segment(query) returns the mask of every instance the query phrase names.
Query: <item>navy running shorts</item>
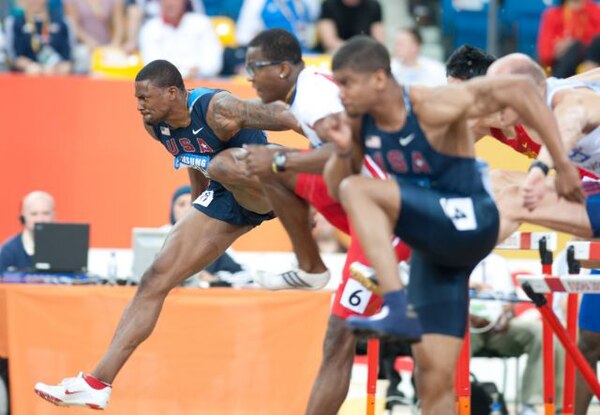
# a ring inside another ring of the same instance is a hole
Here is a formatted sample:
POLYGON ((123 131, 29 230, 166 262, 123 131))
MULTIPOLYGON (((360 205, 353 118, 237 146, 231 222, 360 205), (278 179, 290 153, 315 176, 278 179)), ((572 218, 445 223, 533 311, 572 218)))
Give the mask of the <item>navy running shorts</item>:
POLYGON ((491 196, 487 192, 482 191, 468 197, 450 194, 434 189, 421 187, 407 181, 400 181, 401 207, 394 233, 413 249, 409 287, 409 300, 419 315, 424 332, 460 337, 464 336, 467 322, 468 308, 468 280, 471 273, 478 263, 488 255, 495 246, 499 228, 499 213, 491 196))
POLYGON ((275 217, 274 213, 261 214, 253 212, 242 207, 235 199, 232 193, 226 189, 219 183, 212 181, 209 186, 192 204, 196 209, 210 217, 233 225, 242 226, 247 225, 258 226, 264 221, 272 219, 275 217))

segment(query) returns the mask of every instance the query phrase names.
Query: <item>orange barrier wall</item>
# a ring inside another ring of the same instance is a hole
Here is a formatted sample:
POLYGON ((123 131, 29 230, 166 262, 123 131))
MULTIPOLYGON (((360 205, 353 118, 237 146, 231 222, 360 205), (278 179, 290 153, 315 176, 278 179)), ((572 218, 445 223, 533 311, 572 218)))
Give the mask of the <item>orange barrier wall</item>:
MULTIPOLYGON (((117 378, 107 413, 117 415, 224 415, 300 414, 304 411, 321 356, 321 346, 329 309, 331 292, 272 292, 253 290, 214 289, 206 290, 176 289, 168 298, 154 334, 138 349, 117 378)), ((5 307, 9 313, 0 315, 7 322, 8 335, 0 334, 0 352, 7 347, 10 364, 12 411, 13 415, 60 415, 66 412, 34 396, 33 386, 36 381, 56 382, 81 370, 91 371, 107 346, 122 310, 133 293, 133 289, 126 287, 25 286, 0 284, 0 301, 5 298, 6 304, 0 303, 0 311, 5 307)), ((89 414, 89 410, 71 408, 69 415, 89 414)))
MULTIPOLYGON (((0 75, 0 145, 0 174, 2 186, 2 202, 0 206, 0 241, 18 231, 19 202, 25 193, 35 189, 45 189, 56 196, 58 219, 64 221, 79 221, 91 223, 91 245, 97 247, 130 247, 132 226, 160 226, 167 222, 170 197, 176 187, 187 182, 187 172, 172 170, 172 156, 144 132, 133 94, 133 81, 96 80, 87 78, 32 78, 13 75, 0 75)), ((241 250, 291 250, 291 243, 278 221, 274 219, 247 234, 234 244, 234 248, 241 250)), ((489 162, 493 168, 505 168, 525 171, 529 163, 527 159, 489 137, 478 144, 478 154, 489 162)), ((255 96, 251 86, 228 81, 202 84, 211 87, 220 87, 246 98, 255 96)), ((306 139, 292 132, 269 133, 272 141, 296 147, 306 147, 306 139)))
MULTIPOLYGON (((56 198, 58 220, 91 222, 91 245, 97 247, 129 247, 131 243, 131 227, 136 226, 160 226, 168 222, 170 198, 175 188, 188 182, 186 170, 174 171, 171 155, 158 143, 152 140, 142 127, 141 117, 137 111, 132 81, 113 81, 82 78, 32 78, 13 75, 1 75, 0 80, 1 101, 0 106, 0 175, 2 182, 2 202, 0 206, 0 242, 20 229, 18 222, 19 202, 30 190, 41 189, 51 192, 56 198)), ((272 222, 262 226, 236 245, 237 249, 268 250, 290 250, 290 245, 278 223, 272 222)), ((306 140, 293 132, 269 134, 273 141, 297 147, 306 147, 306 140)), ((214 83, 202 85, 227 89, 242 97, 254 97, 251 86, 226 82, 214 83)))

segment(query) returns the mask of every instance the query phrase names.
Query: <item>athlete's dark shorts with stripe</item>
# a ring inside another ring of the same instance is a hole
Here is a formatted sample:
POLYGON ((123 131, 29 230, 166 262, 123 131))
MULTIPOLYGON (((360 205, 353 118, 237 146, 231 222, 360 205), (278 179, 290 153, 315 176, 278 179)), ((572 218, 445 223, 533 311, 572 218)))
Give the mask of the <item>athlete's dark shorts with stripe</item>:
POLYGON ((459 196, 421 187, 409 182, 400 181, 401 211, 395 227, 395 234, 412 248, 409 290, 409 300, 419 315, 424 332, 459 337, 463 337, 466 328, 468 311, 468 280, 472 271, 479 262, 488 255, 495 246, 499 227, 499 213, 491 196, 484 191, 469 197, 459 196))
POLYGON ((264 221, 272 219, 275 217, 274 213, 261 214, 253 212, 242 207, 235 199, 232 193, 226 189, 219 183, 212 181, 209 186, 193 203, 194 208, 210 217, 235 225, 242 226, 247 225, 258 226, 264 221))

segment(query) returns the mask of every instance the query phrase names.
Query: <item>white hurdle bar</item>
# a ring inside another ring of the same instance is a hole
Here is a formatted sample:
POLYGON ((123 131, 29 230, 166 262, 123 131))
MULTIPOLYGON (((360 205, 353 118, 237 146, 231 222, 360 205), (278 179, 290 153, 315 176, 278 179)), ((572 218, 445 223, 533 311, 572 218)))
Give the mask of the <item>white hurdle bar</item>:
POLYGON ((600 293, 600 277, 591 275, 580 275, 580 274, 560 276, 542 275, 518 274, 517 279, 521 285, 526 282, 530 284, 534 291, 538 293, 544 294, 556 292, 577 293, 600 293))
POLYGON ((575 259, 580 260, 600 260, 600 242, 582 241, 575 241, 567 243, 567 248, 572 246, 574 250, 575 259))

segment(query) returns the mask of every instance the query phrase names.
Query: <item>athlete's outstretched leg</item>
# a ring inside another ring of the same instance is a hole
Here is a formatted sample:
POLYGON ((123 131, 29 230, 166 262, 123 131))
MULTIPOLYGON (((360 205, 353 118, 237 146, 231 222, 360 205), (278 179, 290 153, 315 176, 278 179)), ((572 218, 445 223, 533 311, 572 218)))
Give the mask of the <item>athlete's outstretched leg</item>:
POLYGON ((167 294, 182 281, 205 267, 217 258, 240 236, 250 230, 250 226, 235 226, 209 217, 195 209, 191 209, 175 226, 169 235, 158 257, 144 274, 134 297, 127 307, 118 326, 114 337, 108 350, 92 374, 96 378, 108 383, 112 382, 123 365, 140 343, 146 339, 153 331, 167 294))
POLYGON ((281 173, 263 178, 259 181, 256 176, 248 177, 244 168, 236 153, 247 151, 237 148, 222 152, 211 161, 208 170, 209 176, 225 186, 234 196, 240 205, 254 212, 261 213, 273 210, 278 217, 289 235, 298 263, 299 271, 291 271, 283 274, 259 273, 255 276, 256 281, 265 288, 272 289, 295 288, 322 288, 329 280, 329 273, 320 256, 317 244, 312 236, 311 227, 307 202, 299 197, 294 193, 295 183, 295 175, 281 173))
POLYGON ((293 190, 295 187, 295 175, 283 173, 278 174, 261 178, 261 182, 265 193, 270 201, 274 211, 284 227, 291 240, 294 252, 297 258, 299 268, 304 271, 310 273, 324 273, 327 269, 321 258, 317 244, 312 235, 312 225, 309 213, 309 206, 307 202, 296 195, 293 190))
POLYGON ((594 237, 586 205, 570 202, 558 196, 551 181, 549 181, 544 198, 536 209, 531 211, 523 207, 521 185, 526 177, 524 173, 506 171, 501 173, 497 172, 492 174, 492 179, 495 199, 501 216, 501 229, 497 242, 501 242, 517 230, 519 223, 528 223, 543 226, 555 230, 588 239, 594 237))
POLYGON ((144 275, 135 295, 128 305, 122 316, 110 346, 92 373, 93 377, 85 379, 81 376, 55 386, 38 383, 35 388, 37 393, 45 399, 63 406, 86 406, 101 410, 105 407, 110 396, 110 384, 134 351, 153 331, 161 311, 165 299, 171 289, 190 276, 201 270, 224 252, 237 238, 251 229, 250 225, 236 226, 212 218, 194 208, 189 211, 174 227, 167 238, 159 255, 144 275), (78 394, 70 395, 67 390, 77 390, 78 394))

